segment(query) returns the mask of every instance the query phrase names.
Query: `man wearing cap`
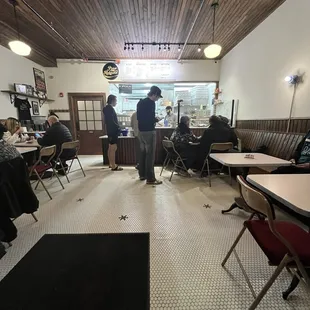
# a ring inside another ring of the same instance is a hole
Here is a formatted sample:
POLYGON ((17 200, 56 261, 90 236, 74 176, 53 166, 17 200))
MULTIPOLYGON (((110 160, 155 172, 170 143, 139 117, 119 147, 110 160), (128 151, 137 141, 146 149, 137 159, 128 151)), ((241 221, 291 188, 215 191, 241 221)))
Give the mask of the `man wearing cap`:
POLYGON ((159 120, 155 115, 155 102, 160 98, 162 98, 161 91, 157 86, 152 86, 149 93, 147 98, 140 100, 137 106, 137 116, 139 132, 140 144, 139 176, 141 181, 146 180, 146 183, 152 185, 158 185, 163 183, 160 181, 156 180, 154 169, 155 154, 156 142, 156 136, 155 125, 159 120))

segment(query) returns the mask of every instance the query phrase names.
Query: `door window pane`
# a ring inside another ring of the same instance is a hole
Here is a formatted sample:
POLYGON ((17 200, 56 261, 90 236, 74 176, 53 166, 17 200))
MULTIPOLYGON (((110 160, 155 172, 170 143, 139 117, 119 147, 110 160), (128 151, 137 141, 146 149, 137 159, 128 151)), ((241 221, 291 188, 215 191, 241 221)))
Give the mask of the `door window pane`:
POLYGON ((91 112, 86 112, 87 116, 87 120, 94 120, 94 115, 93 111, 89 111, 91 112))
POLYGON ((80 130, 87 130, 86 121, 80 121, 79 124, 80 130))
POLYGON ((102 120, 102 112, 100 111, 96 111, 94 112, 95 118, 95 120, 102 120))
POLYGON ((95 129, 94 122, 95 121, 87 121, 88 130, 94 130, 95 129))
POLYGON ((94 109, 94 110, 101 111, 101 101, 93 101, 94 109))
POLYGON ((78 106, 78 110, 85 110, 85 102, 83 101, 77 101, 78 106))
POLYGON ((80 111, 78 112, 79 116, 79 120, 86 120, 86 116, 85 111, 80 111))
POLYGON ((93 105, 92 101, 86 101, 86 110, 93 110, 93 105))
POLYGON ((98 130, 102 130, 102 122, 100 121, 95 121, 95 129, 98 130))

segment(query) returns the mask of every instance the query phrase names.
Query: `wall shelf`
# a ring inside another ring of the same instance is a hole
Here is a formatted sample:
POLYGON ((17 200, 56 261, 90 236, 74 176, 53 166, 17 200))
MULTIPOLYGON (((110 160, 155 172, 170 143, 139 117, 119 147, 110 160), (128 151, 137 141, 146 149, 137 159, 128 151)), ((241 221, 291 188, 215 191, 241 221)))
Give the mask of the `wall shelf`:
POLYGON ((6 93, 9 94, 11 103, 13 104, 16 97, 19 96, 25 97, 38 100, 40 104, 40 106, 43 105, 44 102, 54 102, 55 100, 50 99, 46 98, 42 98, 35 95, 28 95, 24 93, 14 92, 16 91, 5 90, 1 90, 2 93, 6 93))

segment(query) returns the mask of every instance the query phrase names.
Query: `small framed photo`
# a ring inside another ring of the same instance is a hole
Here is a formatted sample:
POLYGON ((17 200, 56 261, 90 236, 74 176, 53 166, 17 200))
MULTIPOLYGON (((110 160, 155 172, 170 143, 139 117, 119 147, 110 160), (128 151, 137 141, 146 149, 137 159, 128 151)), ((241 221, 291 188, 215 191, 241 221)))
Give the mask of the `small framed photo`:
POLYGON ((33 115, 40 115, 39 107, 39 103, 36 101, 32 101, 32 109, 33 115))

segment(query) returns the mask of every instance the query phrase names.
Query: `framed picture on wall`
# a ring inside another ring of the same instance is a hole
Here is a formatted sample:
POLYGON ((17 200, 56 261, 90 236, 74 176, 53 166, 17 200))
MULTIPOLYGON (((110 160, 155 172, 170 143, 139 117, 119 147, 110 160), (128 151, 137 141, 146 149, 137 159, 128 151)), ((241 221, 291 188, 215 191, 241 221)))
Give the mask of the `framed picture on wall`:
POLYGON ((40 115, 39 107, 39 103, 36 101, 32 101, 32 109, 33 115, 40 115))
POLYGON ((45 76, 44 72, 36 68, 33 68, 35 83, 35 85, 36 91, 40 91, 44 93, 46 93, 47 92, 46 87, 45 76))

